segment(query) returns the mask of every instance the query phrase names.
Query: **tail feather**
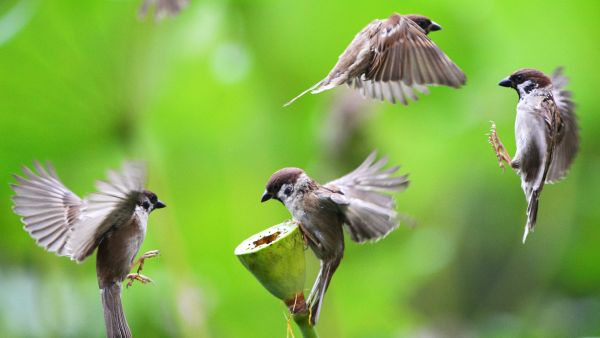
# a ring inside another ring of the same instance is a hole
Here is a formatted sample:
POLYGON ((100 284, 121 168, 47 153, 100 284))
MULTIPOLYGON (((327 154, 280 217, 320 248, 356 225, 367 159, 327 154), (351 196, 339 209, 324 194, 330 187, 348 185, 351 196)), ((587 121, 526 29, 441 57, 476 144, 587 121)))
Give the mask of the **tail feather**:
POLYGON ((121 283, 113 283, 108 286, 102 288, 100 292, 103 306, 107 338, 131 338, 132 335, 126 320, 123 310, 120 296, 121 292, 121 283))
POLYGON ((319 318, 322 302, 333 275, 341 261, 341 257, 323 261, 321 261, 321 267, 313 288, 308 298, 310 306, 310 324, 314 326, 317 322, 319 318))
POLYGON ((539 190, 533 190, 528 200, 527 217, 527 221, 523 237, 523 244, 525 242, 529 233, 534 231, 537 219, 537 215, 539 203, 539 190))
POLYGON ((322 84, 322 80, 311 87, 307 89, 292 99, 283 105, 286 107, 290 105, 298 99, 306 94, 311 91, 318 87, 322 84))

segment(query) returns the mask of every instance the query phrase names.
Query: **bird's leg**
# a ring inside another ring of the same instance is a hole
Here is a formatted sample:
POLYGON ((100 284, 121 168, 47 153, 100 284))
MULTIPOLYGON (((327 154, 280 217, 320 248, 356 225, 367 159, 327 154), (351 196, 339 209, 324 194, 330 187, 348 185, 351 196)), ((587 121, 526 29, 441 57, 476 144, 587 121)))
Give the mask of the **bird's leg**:
POLYGON ((132 268, 137 265, 138 267, 136 273, 139 274, 142 270, 146 259, 156 257, 160 254, 159 250, 152 250, 147 252, 140 256, 136 262, 132 265, 132 268))
POLYGON ((292 222, 298 226, 302 235, 304 242, 304 246, 305 250, 309 245, 309 241, 313 242, 311 243, 316 243, 316 242, 307 231, 305 231, 303 227, 301 222, 296 220, 292 220, 292 222))
POLYGON ((512 166, 512 161, 509 155, 504 146, 497 135, 496 126, 495 122, 492 121, 491 129, 488 135, 488 141, 492 146, 497 158, 499 166, 504 170, 505 169, 504 162, 510 166, 512 166))
POLYGON ((160 252, 157 250, 152 250, 147 252, 140 256, 136 262, 132 265, 132 269, 137 265, 136 273, 129 274, 127 277, 130 281, 128 282, 127 287, 131 286, 135 280, 139 280, 142 284, 146 284, 153 281, 150 278, 140 274, 143 268, 146 259, 158 256, 160 252))
POLYGON ((133 282, 136 280, 140 281, 143 284, 145 284, 153 282, 149 277, 142 275, 138 273, 133 273, 127 275, 126 279, 129 279, 129 281, 126 286, 126 288, 127 288, 133 285, 133 282))

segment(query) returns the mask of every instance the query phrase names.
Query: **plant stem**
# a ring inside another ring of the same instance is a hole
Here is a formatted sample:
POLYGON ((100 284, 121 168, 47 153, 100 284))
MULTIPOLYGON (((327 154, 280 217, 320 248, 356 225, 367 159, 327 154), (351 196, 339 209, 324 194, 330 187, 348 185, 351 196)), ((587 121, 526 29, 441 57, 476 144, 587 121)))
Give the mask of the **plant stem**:
POLYGON ((303 338, 318 338, 318 335, 316 331, 314 326, 310 325, 308 312, 303 312, 301 313, 293 314, 292 316, 294 320, 298 326, 302 334, 303 338))

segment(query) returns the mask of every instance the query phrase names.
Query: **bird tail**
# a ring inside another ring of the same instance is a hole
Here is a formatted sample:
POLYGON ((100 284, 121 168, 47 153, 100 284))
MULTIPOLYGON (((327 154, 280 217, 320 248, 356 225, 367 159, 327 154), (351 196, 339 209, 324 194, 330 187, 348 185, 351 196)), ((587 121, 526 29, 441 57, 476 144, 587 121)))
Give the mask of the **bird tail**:
POLYGON ((340 263, 342 257, 340 257, 331 259, 321 260, 321 267, 313 288, 308 298, 308 302, 310 306, 309 320, 311 325, 315 325, 319 318, 321 308, 321 304, 332 277, 340 263))
POLYGON ((120 296, 121 292, 121 283, 112 283, 100 289, 104 314, 107 337, 110 338, 131 338, 132 335, 127 323, 123 310, 120 296))
POLYGON ((528 200, 527 217, 527 222, 525 226, 525 229, 523 237, 523 242, 524 244, 530 231, 533 232, 536 224, 537 219, 537 215, 539 203, 540 190, 533 190, 530 195, 528 200))
POLYGON ((319 81, 319 82, 304 91, 286 103, 285 102, 284 107, 286 107, 290 105, 298 99, 321 85, 323 81, 319 81))

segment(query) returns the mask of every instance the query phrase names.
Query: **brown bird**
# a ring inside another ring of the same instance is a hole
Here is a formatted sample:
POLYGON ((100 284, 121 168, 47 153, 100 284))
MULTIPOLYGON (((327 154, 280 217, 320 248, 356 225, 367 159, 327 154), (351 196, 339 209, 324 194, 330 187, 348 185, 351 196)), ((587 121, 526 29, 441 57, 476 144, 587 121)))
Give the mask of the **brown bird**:
POLYGON ((540 195, 545 183, 553 183, 565 176, 577 153, 579 144, 577 124, 571 92, 565 89, 568 79, 562 75, 562 68, 557 68, 554 73, 552 79, 536 69, 521 69, 500 82, 498 85, 515 89, 519 96, 515 126, 516 146, 516 153, 511 159, 499 138, 493 122, 490 141, 496 153, 500 166, 504 167, 503 161, 508 163, 517 173, 521 177, 522 187, 528 203, 527 220, 523 237, 523 242, 535 228, 540 195))
POLYGON ((79 198, 62 183, 50 164, 46 168, 35 162, 36 173, 24 166, 25 177, 14 175, 19 184, 10 185, 16 194, 13 198, 15 213, 22 217, 24 228, 37 243, 45 249, 60 256, 66 256, 80 263, 97 249, 96 270, 103 305, 106 328, 108 337, 132 337, 124 314, 120 298, 121 284, 126 278, 130 279, 129 286, 135 280, 145 283, 150 282, 149 278, 140 274, 145 260, 158 254, 156 250, 145 253, 134 263, 135 258, 145 237, 148 216, 153 210, 166 207, 155 194, 144 189, 144 185, 146 174, 145 167, 139 163, 127 162, 121 172, 109 171, 107 182, 97 181, 98 191, 83 199, 79 198), (128 274, 136 264, 138 268, 136 273, 128 274))
POLYGON ((386 20, 374 20, 358 34, 338 59, 337 63, 325 78, 284 105, 289 105, 308 92, 315 94, 345 84, 362 92, 365 96, 394 103, 398 101, 406 106, 408 99, 417 100, 415 90, 428 95, 428 85, 442 85, 458 88, 466 83, 466 76, 428 36, 428 32, 441 30, 441 26, 426 17, 419 15, 402 15, 395 13, 386 20))
POLYGON ((343 225, 345 225, 353 241, 360 243, 379 240, 398 227, 400 218, 395 209, 395 200, 388 194, 405 190, 409 183, 406 176, 391 176, 400 168, 396 166, 382 171, 387 162, 386 157, 376 162, 376 154, 374 151, 357 169, 343 177, 323 185, 321 185, 309 177, 301 168, 285 168, 273 173, 267 184, 261 203, 273 198, 283 203, 298 223, 308 244, 321 262, 321 268, 308 299, 311 309, 311 323, 315 325, 319 316, 321 303, 333 275, 341 261, 344 251, 343 225))

